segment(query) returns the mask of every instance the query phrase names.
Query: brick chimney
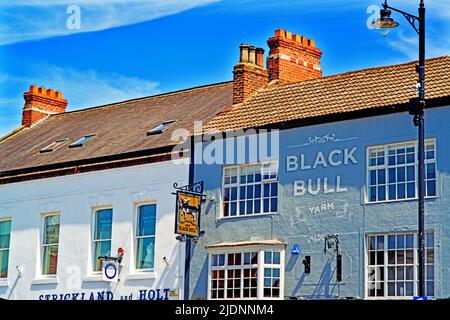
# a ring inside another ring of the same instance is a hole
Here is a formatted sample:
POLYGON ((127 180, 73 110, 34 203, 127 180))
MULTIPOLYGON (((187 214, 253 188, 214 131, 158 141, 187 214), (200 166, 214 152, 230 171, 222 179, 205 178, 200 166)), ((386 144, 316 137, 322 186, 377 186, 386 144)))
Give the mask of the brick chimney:
POLYGON ((264 67, 264 49, 251 46, 245 44, 241 44, 240 49, 240 62, 234 66, 233 100, 233 104, 241 103, 253 94, 259 89, 267 85, 268 81, 268 75, 267 71, 264 67))
POLYGON ((282 84, 317 78, 322 77, 322 70, 320 66, 320 59, 322 55, 322 51, 315 47, 314 41, 290 32, 283 30, 276 30, 274 37, 268 39, 268 43, 270 50, 267 60, 267 68, 269 76, 269 81, 278 80, 282 84))
POLYGON ((41 120, 52 114, 61 113, 65 112, 68 101, 64 99, 61 92, 51 89, 47 89, 43 87, 38 87, 34 85, 31 85, 29 91, 24 93, 25 104, 23 109, 22 124, 24 126, 29 127, 41 120))

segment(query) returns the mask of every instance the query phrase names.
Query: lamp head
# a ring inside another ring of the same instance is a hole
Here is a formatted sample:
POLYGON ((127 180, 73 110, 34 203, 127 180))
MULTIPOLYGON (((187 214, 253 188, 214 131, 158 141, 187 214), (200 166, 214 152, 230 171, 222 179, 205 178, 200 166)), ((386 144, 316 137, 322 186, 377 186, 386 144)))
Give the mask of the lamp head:
POLYGON ((387 9, 388 8, 384 8, 380 10, 380 18, 377 19, 372 22, 371 25, 376 28, 380 30, 383 35, 387 35, 391 29, 397 27, 399 24, 391 18, 391 10, 387 9))

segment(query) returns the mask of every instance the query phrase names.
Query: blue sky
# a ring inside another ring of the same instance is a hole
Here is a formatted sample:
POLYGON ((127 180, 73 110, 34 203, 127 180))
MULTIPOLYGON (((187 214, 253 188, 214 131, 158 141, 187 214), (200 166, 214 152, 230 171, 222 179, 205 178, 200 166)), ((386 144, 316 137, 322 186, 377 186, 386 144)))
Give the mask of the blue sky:
MULTIPOLYGON (((279 1, 267 0, 20 0, 0 0, 0 137, 20 125, 24 93, 31 84, 60 90, 69 101, 68 111, 83 108, 207 84, 231 80, 233 66, 238 60, 240 42, 268 49, 265 41, 279 28, 312 38, 323 52, 322 65, 324 76, 364 68, 417 60, 417 36, 404 18, 396 13, 393 17, 402 24, 386 37, 366 26, 373 17, 374 9, 382 0, 314 0, 279 1), (80 7, 80 29, 68 29, 66 23, 72 12, 67 10, 71 4, 80 7)), ((450 54, 450 1, 427 0, 427 58, 450 54)), ((390 0, 390 5, 415 13, 419 0, 390 0)))

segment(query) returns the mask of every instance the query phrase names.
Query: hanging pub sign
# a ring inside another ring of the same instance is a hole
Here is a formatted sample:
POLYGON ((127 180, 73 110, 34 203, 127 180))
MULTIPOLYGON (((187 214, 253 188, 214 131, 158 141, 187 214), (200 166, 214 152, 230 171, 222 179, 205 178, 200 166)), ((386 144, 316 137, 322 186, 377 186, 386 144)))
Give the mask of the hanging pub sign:
POLYGON ((173 186, 177 189, 176 196, 176 216, 175 233, 178 234, 194 237, 199 237, 200 233, 200 221, 201 203, 204 196, 201 192, 203 191, 203 181, 190 186, 186 186, 178 188, 176 184, 173 186))

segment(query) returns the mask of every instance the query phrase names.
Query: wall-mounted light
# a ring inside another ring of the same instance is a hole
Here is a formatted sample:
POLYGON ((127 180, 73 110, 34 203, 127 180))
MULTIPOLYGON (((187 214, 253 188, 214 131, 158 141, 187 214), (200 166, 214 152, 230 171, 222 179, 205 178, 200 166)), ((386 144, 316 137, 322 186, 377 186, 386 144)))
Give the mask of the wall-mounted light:
POLYGON ((170 267, 170 263, 166 257, 163 257, 163 260, 167 267, 170 267))
POLYGON ((23 274, 24 268, 22 265, 18 265, 17 267, 16 265, 16 268, 18 272, 18 277, 21 278, 23 274))
POLYGON ((310 273, 311 261, 311 256, 305 256, 305 257, 302 262, 303 262, 304 266, 304 272, 305 274, 309 274, 310 273))

